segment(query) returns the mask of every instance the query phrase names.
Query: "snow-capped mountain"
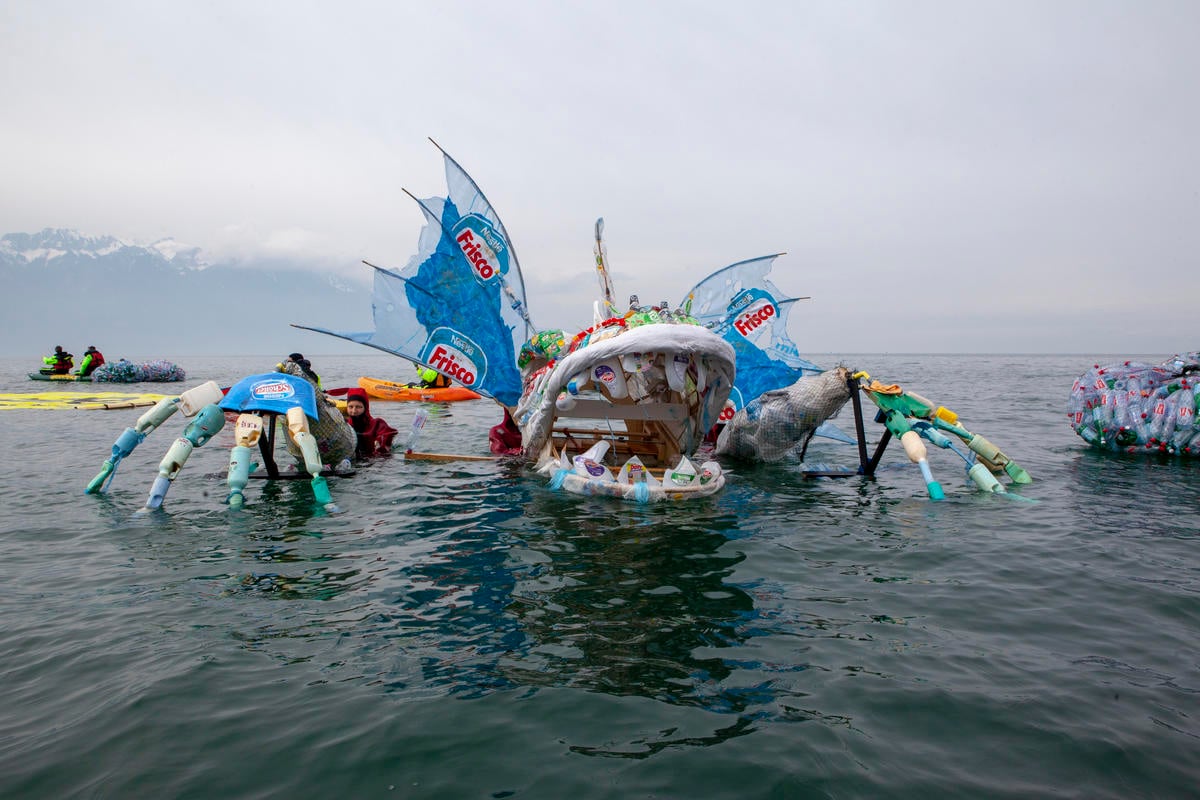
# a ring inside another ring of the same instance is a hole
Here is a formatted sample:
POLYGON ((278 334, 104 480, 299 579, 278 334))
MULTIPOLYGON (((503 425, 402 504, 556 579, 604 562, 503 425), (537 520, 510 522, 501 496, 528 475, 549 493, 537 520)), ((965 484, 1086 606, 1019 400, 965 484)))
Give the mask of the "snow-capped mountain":
POLYGON ((111 236, 86 236, 74 230, 61 228, 48 228, 36 233, 9 233, 0 238, 0 264, 44 266, 65 260, 69 262, 99 261, 107 259, 136 259, 161 260, 163 264, 179 270, 202 269, 210 265, 201 255, 201 248, 182 244, 168 237, 148 245, 139 245, 111 236))
POLYGON ((291 321, 339 329, 369 329, 372 311, 368 287, 354 285, 330 271, 314 271, 289 262, 209 263, 201 249, 167 238, 143 246, 111 236, 89 236, 70 229, 48 228, 36 233, 10 233, 0 236, 0 342, 0 355, 36 354, 58 343, 78 348, 78 341, 146 358, 170 358, 177 353, 263 352, 331 348, 328 352, 339 352, 339 340, 290 328, 291 321))

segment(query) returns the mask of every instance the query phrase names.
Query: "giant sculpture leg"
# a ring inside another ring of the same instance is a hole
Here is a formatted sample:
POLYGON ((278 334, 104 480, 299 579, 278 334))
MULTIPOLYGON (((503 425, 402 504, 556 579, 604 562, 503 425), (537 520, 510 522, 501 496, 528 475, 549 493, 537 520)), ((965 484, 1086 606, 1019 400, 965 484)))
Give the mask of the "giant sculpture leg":
POLYGON ((927 451, 920 437, 904 415, 893 409, 886 412, 885 425, 893 435, 898 436, 906 454, 912 462, 917 464, 925 481, 930 498, 935 501, 945 499, 944 491, 939 483, 933 477, 927 459, 927 451))
POLYGON ((308 421, 303 409, 297 407, 288 410, 287 415, 288 430, 292 439, 302 451, 306 470, 312 477, 311 484, 315 498, 320 503, 328 510, 336 512, 336 506, 333 501, 325 478, 320 475, 323 465, 316 439, 308 429, 308 421))
POLYGON ((204 444, 224 426, 224 413, 216 404, 210 404, 201 409, 194 420, 185 428, 183 436, 174 442, 159 465, 159 475, 154 482, 145 506, 145 510, 152 510, 161 507, 171 483, 185 464, 193 449, 204 444))
POLYGON ((235 445, 231 452, 227 482, 230 491, 225 501, 233 508, 241 508, 245 501, 243 491, 248 481, 249 475, 256 465, 252 463, 252 449, 257 443, 263 432, 263 421, 260 415, 245 412, 237 418, 235 433, 235 445))
POLYGON ((149 434, 177 411, 181 411, 188 417, 195 415, 201 407, 218 402, 222 396, 219 386, 212 380, 185 392, 176 397, 162 399, 153 407, 142 415, 134 426, 125 429, 113 445, 111 455, 103 464, 101 470, 85 489, 85 493, 91 494, 105 491, 107 483, 111 481, 121 460, 130 454, 149 434))
POLYGON ((957 415, 947 409, 939 407, 932 420, 935 426, 953 433, 966 442, 970 450, 976 453, 980 460, 994 473, 1005 472, 1014 483, 1021 484, 1031 483, 1032 479, 1027 472, 983 436, 971 433, 958 423, 957 415))

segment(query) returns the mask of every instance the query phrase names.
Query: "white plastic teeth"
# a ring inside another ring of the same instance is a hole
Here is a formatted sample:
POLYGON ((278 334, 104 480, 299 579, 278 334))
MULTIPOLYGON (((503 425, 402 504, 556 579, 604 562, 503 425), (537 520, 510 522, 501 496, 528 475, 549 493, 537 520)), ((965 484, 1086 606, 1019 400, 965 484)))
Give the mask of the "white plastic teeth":
POLYGON ((688 367, 691 360, 686 353, 667 354, 664 358, 664 366, 668 385, 671 390, 677 392, 682 392, 685 386, 688 367))
POLYGON ((609 450, 610 445, 607 440, 600 440, 582 454, 573 459, 572 472, 591 480, 603 482, 610 482, 614 480, 611 470, 601 462, 609 450))
POLYGON ((668 470, 664 475, 663 483, 664 487, 686 487, 692 485, 697 479, 697 471, 695 467, 692 463, 686 456, 682 456, 679 462, 674 469, 668 470))
POLYGON ((614 399, 620 399, 628 396, 628 391, 624 371, 621 366, 618 359, 614 357, 598 364, 591 371, 592 378, 596 385, 604 388, 610 397, 614 399))
POLYGON ((660 486, 661 482, 648 470, 638 456, 634 455, 621 467, 616 479, 618 483, 629 485, 643 483, 653 486, 660 486))

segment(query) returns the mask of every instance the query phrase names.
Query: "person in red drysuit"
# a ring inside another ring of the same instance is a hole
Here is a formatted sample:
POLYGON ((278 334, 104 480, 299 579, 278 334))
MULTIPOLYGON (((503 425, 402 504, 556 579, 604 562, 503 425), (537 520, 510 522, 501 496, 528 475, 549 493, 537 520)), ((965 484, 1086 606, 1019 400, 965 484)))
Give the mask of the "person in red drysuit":
POLYGON ((503 421, 489 430, 489 444, 491 452, 498 455, 520 455, 522 451, 522 435, 520 431, 507 408, 505 408, 503 421))
POLYGON ((373 417, 370 413, 369 400, 365 391, 359 388, 352 388, 347 391, 346 411, 348 420, 355 431, 357 436, 356 456, 362 458, 389 454, 392 442, 398 431, 380 418, 373 417))

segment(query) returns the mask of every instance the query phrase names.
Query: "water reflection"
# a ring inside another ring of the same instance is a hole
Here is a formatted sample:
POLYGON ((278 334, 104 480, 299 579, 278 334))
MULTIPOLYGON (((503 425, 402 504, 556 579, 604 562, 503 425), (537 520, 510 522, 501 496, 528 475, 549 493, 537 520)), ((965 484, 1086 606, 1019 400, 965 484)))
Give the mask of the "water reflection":
POLYGON ((697 651, 735 646, 743 640, 738 623, 754 610, 751 596, 724 581, 743 555, 718 552, 729 539, 720 531, 736 529, 736 520, 726 513, 681 525, 673 521, 668 508, 630 508, 609 503, 574 503, 565 509, 557 498, 531 504, 528 515, 532 526, 520 548, 514 548, 508 560, 515 579, 511 608, 531 642, 504 666, 509 677, 527 685, 586 688, 616 695, 640 695, 672 703, 739 712, 748 704, 729 690, 712 690, 733 671, 721 657, 697 655, 697 651))
POLYGON ((1196 538, 1200 531, 1193 514, 1172 514, 1181 497, 1189 496, 1200 473, 1200 459, 1182 458, 1165 454, 1128 454, 1081 448, 1064 468, 1071 487, 1067 502, 1079 522, 1095 535, 1152 536, 1172 536, 1180 538, 1196 538))

